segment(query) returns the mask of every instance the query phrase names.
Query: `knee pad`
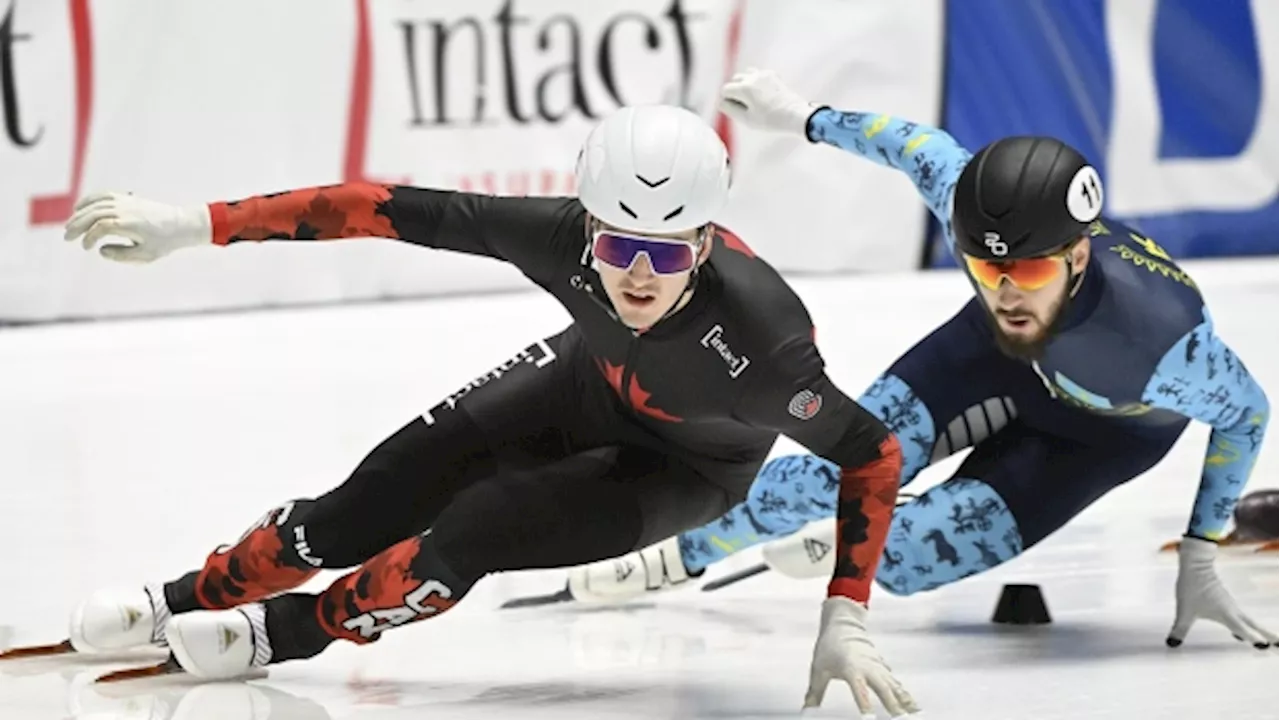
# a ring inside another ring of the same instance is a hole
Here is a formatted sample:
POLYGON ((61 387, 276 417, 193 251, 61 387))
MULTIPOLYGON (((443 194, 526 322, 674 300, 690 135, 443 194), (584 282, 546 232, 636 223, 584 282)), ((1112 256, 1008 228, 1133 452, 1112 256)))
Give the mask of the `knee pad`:
POLYGON ((840 467, 815 455, 793 455, 775 458, 763 466, 749 490, 745 504, 756 524, 775 536, 795 531, 813 521, 835 516, 840 483, 840 467))
POLYGON ((1009 560, 1021 553, 1022 543, 1016 520, 1003 500, 990 485, 977 480, 956 478, 935 487, 896 510, 876 577, 877 583, 888 592, 903 596, 933 589, 981 572, 1009 560))

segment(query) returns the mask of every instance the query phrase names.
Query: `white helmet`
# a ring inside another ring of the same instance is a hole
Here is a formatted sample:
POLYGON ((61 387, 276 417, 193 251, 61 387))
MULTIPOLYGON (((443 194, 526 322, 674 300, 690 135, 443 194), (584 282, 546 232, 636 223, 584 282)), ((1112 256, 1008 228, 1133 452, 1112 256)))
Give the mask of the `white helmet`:
POLYGON ((579 200, 592 215, 610 225, 636 232, 681 232, 710 223, 726 203, 730 185, 730 170, 727 149, 712 128, 694 113, 680 107, 659 105, 623 108, 596 125, 580 151, 576 171, 579 200))

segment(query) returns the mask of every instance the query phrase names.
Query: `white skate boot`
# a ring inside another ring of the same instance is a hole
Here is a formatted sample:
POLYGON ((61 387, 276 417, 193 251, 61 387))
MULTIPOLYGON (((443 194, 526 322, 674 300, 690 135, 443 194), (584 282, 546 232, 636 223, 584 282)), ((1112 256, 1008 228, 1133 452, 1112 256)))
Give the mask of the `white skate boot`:
POLYGON ((576 567, 569 570, 569 591, 576 601, 591 603, 621 603, 641 595, 697 584, 691 581, 702 575, 691 576, 685 568, 676 536, 623 556, 576 567))
POLYGON ((761 548, 763 560, 774 571, 792 579, 804 579, 820 577, 829 577, 834 573, 836 538, 836 518, 827 518, 811 522, 792 534, 764 544, 761 548))
POLYGON ((171 616, 161 585, 148 585, 143 588, 133 589, 104 590, 93 593, 74 610, 69 625, 69 640, 76 651, 83 653, 100 653, 147 646, 164 646, 164 629, 171 616))
POLYGON ((272 652, 265 625, 265 610, 262 604, 254 603, 227 610, 189 612, 173 617, 166 626, 165 636, 173 655, 183 670, 199 678, 211 680, 240 679, 266 676, 263 667, 272 659, 272 652))

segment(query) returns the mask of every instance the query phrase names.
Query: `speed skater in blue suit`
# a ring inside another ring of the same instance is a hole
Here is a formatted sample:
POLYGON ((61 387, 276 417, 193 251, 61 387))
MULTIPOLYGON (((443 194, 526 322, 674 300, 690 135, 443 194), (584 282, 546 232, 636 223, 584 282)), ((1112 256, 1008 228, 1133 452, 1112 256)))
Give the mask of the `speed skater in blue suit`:
MULTIPOLYGON (((1214 620, 1259 649, 1277 646, 1277 637, 1241 611, 1214 571, 1217 546, 1258 457, 1269 419, 1269 401, 1241 358, 1220 338, 1195 282, 1153 239, 1105 215, 1102 178, 1078 151, 1051 137, 1005 137, 972 153, 942 129, 885 114, 842 111, 804 101, 771 72, 753 70, 737 75, 724 87, 721 110, 750 128, 795 133, 907 174, 941 227, 948 246, 974 290, 974 298, 898 358, 857 400, 895 432, 905 455, 900 484, 906 487, 924 468, 963 450, 971 450, 952 477, 898 506, 875 580, 896 596, 928 591, 983 572, 1031 549, 1110 491, 1147 471, 1163 458, 1193 419, 1212 427, 1198 487, 1180 548, 1175 617, 1166 642, 1176 648, 1197 619, 1214 620)), ((614 599, 680 585, 730 555, 835 515, 839 469, 811 454, 777 457, 763 466, 745 501, 710 523, 621 558, 570 570, 570 590, 581 600, 614 599), (640 573, 616 572, 620 563, 645 569, 640 573)))

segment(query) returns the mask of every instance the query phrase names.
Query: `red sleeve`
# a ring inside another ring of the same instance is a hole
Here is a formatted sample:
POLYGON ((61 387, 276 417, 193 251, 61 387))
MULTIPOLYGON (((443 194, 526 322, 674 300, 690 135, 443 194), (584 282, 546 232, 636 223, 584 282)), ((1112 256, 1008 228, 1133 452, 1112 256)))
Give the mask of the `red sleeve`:
POLYGON ((388 211, 391 198, 391 187, 366 183, 354 183, 332 186, 307 188, 253 197, 238 201, 210 203, 209 207, 213 229, 213 243, 220 246, 240 242, 274 240, 315 240, 363 237, 401 239, 388 211))
POLYGON ((389 238, 433 248, 492 258, 513 264, 527 276, 545 286, 563 264, 578 257, 585 244, 584 211, 575 198, 505 197, 403 186, 353 183, 307 188, 209 205, 215 245, 269 240, 302 241, 354 238, 389 238))
POLYGON ((807 448, 811 452, 842 467, 837 516, 838 556, 828 594, 845 596, 867 604, 874 575, 887 539, 892 513, 896 503, 903 461, 899 443, 880 420, 849 398, 826 376, 820 354, 808 336, 797 338, 773 354, 744 394, 734 414, 756 426, 777 430, 807 448))
POLYGON ((880 457, 857 468, 842 468, 837 515, 837 554, 834 575, 828 587, 828 596, 844 596, 864 604, 868 602, 875 573, 884 548, 899 488, 903 459, 899 443, 894 435, 890 434, 880 443, 880 457))

